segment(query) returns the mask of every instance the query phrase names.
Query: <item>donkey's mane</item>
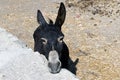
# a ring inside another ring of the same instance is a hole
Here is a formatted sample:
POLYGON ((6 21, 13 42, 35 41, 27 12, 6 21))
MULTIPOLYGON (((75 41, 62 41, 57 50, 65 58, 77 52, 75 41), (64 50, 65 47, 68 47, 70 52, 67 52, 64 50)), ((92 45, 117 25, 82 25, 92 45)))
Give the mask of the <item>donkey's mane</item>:
POLYGON ((49 25, 53 25, 53 22, 49 17, 48 20, 49 25))

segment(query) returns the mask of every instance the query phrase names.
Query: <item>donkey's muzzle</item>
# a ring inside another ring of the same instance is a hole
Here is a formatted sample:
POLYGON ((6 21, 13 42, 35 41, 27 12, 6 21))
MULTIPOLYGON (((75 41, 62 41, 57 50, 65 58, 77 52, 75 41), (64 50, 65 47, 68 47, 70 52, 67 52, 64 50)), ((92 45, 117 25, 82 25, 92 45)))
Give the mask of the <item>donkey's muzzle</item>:
POLYGON ((61 68, 61 63, 59 59, 59 57, 57 51, 53 50, 54 51, 50 51, 48 61, 48 67, 50 72, 54 74, 59 72, 61 68))
POLYGON ((54 63, 49 63, 51 62, 48 63, 49 71, 54 74, 59 72, 61 67, 61 63, 60 62, 54 63))

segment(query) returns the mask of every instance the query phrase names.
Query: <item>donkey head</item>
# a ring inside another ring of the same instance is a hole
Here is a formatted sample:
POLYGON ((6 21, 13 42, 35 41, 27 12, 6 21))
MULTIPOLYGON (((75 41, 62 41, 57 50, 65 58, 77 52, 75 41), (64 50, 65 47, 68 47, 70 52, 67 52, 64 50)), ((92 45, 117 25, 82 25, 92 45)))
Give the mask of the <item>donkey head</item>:
POLYGON ((42 54, 45 55, 46 59, 47 57, 48 63, 48 67, 51 73, 58 73, 60 71, 61 67, 61 60, 60 62, 62 47, 63 49, 63 43, 64 43, 63 41, 64 35, 61 30, 61 26, 63 25, 65 18, 66 14, 66 10, 64 4, 62 3, 61 2, 60 7, 58 13, 58 15, 54 24, 51 19, 48 24, 47 22, 46 22, 40 10, 38 10, 37 15, 37 20, 40 25, 35 31, 33 35, 35 43, 34 47, 34 51, 37 51, 42 54))

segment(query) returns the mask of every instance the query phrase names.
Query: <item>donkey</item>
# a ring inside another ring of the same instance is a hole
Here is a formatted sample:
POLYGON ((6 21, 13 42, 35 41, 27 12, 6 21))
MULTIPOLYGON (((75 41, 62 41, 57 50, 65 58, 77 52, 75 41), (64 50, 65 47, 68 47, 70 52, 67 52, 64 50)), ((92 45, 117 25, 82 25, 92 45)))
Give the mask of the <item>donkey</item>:
POLYGON ((60 8, 59 8, 57 17, 55 23, 53 23, 53 22, 50 18, 49 23, 46 22, 40 10, 37 11, 37 18, 38 24, 40 24, 38 28, 35 30, 33 35, 34 41, 34 51, 38 51, 41 54, 45 55, 46 59, 47 57, 48 63, 48 67, 50 72, 54 74, 59 72, 62 69, 60 68, 64 68, 68 69, 69 52, 68 48, 64 41, 63 42, 64 36, 64 35, 61 30, 61 28, 65 20, 66 14, 66 9, 63 3, 61 1, 60 6, 60 8))

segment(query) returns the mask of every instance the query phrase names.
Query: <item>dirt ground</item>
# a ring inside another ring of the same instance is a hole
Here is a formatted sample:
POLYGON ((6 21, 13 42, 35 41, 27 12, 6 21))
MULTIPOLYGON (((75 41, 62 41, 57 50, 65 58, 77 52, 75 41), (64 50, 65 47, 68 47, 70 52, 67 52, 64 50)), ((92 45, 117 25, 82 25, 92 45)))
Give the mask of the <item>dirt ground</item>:
POLYGON ((32 35, 34 31, 37 27, 38 25, 36 19, 36 13, 38 9, 40 9, 45 17, 46 19, 50 18, 54 21, 56 17, 59 6, 59 3, 62 1, 65 3, 67 10, 67 15, 66 20, 62 28, 62 30, 65 35, 65 39, 64 39, 68 46, 70 51, 70 55, 73 61, 77 59, 78 57, 79 61, 77 65, 77 76, 82 80, 120 80, 120 0, 65 0, 36 0, 0 0, 0 23, 1 27, 6 29, 6 30, 10 32, 26 43, 27 46, 33 48, 33 39, 32 35))

